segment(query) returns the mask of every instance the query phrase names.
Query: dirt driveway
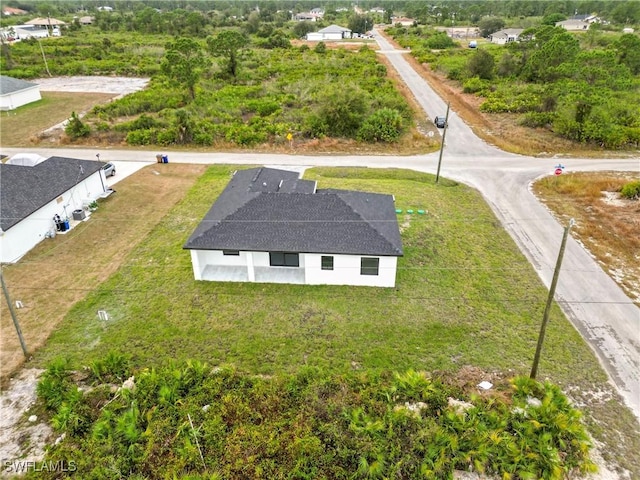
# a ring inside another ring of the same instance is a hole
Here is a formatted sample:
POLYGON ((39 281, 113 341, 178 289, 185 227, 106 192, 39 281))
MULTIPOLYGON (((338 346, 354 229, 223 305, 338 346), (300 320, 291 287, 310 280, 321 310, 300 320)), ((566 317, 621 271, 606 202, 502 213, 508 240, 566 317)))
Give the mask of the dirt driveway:
POLYGON ((143 89, 149 82, 149 78, 114 77, 92 76, 73 76, 69 77, 39 78, 33 81, 40 86, 40 91, 77 92, 106 93, 112 93, 120 95, 125 95, 143 89))

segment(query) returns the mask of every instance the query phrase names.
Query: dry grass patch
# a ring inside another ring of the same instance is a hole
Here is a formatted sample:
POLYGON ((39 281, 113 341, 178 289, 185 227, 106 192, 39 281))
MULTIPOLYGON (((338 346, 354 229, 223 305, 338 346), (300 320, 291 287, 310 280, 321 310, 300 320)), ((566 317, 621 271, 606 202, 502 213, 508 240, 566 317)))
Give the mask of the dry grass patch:
MULTIPOLYGON (((17 264, 3 267, 3 271, 12 299, 21 301, 26 307, 17 311, 27 346, 31 352, 42 346, 74 304, 83 298, 120 268, 130 251, 136 247, 185 194, 207 167, 202 165, 190 165, 168 164, 159 169, 154 166, 147 167, 117 184, 117 193, 102 201, 98 210, 92 214, 89 221, 81 223, 67 234, 43 241, 17 264), (135 212, 136 221, 131 221, 131 212, 135 212)), ((22 364, 24 359, 6 303, 2 300, 0 314, 0 329, 2 342, 0 352, 0 376, 4 385, 8 376, 22 364)))
POLYGON ((73 111, 79 114, 86 112, 97 104, 104 103, 113 98, 116 94, 93 93, 46 92, 42 92, 42 100, 21 107, 13 111, 2 113, 0 125, 0 143, 6 147, 39 146, 52 142, 42 135, 42 132, 68 119, 73 111))
POLYGON ((566 223, 569 218, 574 218, 577 224, 571 232, 591 253, 602 267, 623 289, 634 302, 640 304, 640 200, 630 200, 621 198, 619 192, 623 185, 633 180, 638 180, 637 174, 612 172, 586 172, 543 178, 534 184, 534 192, 562 223, 566 223))

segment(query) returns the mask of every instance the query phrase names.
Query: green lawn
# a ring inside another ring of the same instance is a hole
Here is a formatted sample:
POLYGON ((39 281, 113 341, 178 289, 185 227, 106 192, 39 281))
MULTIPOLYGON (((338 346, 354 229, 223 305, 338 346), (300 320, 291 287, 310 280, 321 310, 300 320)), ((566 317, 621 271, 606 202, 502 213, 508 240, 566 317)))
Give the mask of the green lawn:
MULTIPOLYGON (((405 254, 400 260, 396 288, 254 284, 199 282, 193 280, 189 253, 181 247, 229 179, 235 166, 212 166, 189 193, 133 252, 118 272, 74 308, 34 360, 41 367, 54 357, 67 356, 76 367, 102 357, 111 350, 130 352, 137 366, 160 365, 168 359, 197 359, 212 364, 232 364, 247 372, 265 374, 297 371, 303 364, 338 372, 355 367, 377 371, 392 369, 455 370, 467 364, 485 369, 527 373, 530 367, 547 293, 539 279, 476 191, 447 181, 436 186, 431 175, 401 170, 335 169, 309 169, 304 177, 318 179, 320 188, 346 188, 395 194, 398 209, 426 209, 426 215, 400 213, 405 254), (96 312, 104 308, 112 319, 99 321, 96 312)), ((539 375, 561 383, 587 387, 607 380, 590 350, 557 307, 553 308, 539 375)))

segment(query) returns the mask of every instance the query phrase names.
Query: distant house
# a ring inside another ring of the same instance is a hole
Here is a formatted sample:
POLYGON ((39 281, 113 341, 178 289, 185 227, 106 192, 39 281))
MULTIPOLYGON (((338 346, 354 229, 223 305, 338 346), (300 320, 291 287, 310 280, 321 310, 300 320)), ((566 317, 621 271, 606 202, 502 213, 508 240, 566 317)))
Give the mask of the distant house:
POLYGON ((306 40, 311 41, 325 41, 340 40, 352 37, 352 32, 350 29, 333 24, 316 32, 309 32, 306 36, 306 40))
POLYGON ((416 22, 416 20, 411 18, 403 17, 393 17, 391 22, 394 26, 395 25, 399 24, 403 26, 413 26, 416 22))
POLYGON ((60 20, 53 18, 36 18, 29 21, 25 22, 25 25, 30 25, 43 28, 56 27, 66 26, 66 23, 60 20))
POLYGON ((40 100, 41 98, 40 88, 38 84, 11 77, 0 75, 0 111, 13 110, 24 105, 40 100))
POLYGON ((601 21, 600 17, 599 17, 595 14, 578 14, 580 15, 575 15, 570 18, 569 20, 578 20, 582 21, 586 23, 600 23, 601 21))
POLYGON ((297 21, 306 21, 315 22, 321 20, 322 17, 320 15, 308 12, 304 12, 306 13, 299 13, 294 16, 294 20, 297 21))
POLYGON ((91 16, 83 16, 79 18, 76 17, 79 24, 82 25, 90 25, 94 22, 95 18, 91 16))
POLYGON ((17 8, 10 7, 6 6, 8 7, 3 7, 2 12, 2 14, 6 16, 19 15, 24 15, 28 14, 28 12, 24 10, 17 8))
POLYGON ((395 286, 397 258, 403 254, 393 199, 391 195, 345 190, 318 190, 315 181, 299 179, 299 173, 269 168, 254 168, 236 172, 224 190, 183 247, 190 250, 195 280, 276 283, 352 285, 387 287, 395 286))
POLYGON ((37 244, 55 231, 54 215, 58 215, 62 219, 72 219, 74 211, 80 210, 91 201, 110 193, 102 170, 103 162, 57 157, 51 157, 32 166, 27 162, 22 164, 0 163, 0 263, 15 263, 37 244))
POLYGON ((569 19, 564 21, 556 22, 555 26, 561 27, 569 31, 584 31, 588 30, 591 24, 582 20, 569 19))
POLYGON ((513 42, 518 42, 520 34, 524 31, 524 29, 512 28, 510 29, 505 29, 495 32, 489 36, 491 43, 502 45, 513 42))

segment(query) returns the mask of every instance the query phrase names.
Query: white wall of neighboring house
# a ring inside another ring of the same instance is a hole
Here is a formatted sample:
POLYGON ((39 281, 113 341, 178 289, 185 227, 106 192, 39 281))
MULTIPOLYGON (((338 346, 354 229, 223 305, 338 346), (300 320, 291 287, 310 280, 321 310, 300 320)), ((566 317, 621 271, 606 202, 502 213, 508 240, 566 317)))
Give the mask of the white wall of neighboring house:
MULTIPOLYGON (((360 275, 361 255, 328 255, 334 257, 334 270, 321 270, 321 254, 300 253, 299 258, 299 267, 304 273, 304 284, 313 285, 344 285, 390 287, 395 287, 397 263, 397 257, 379 257, 379 275, 360 275)), ((195 280, 203 280, 203 274, 206 266, 239 267, 246 268, 248 281, 255 281, 255 275, 254 268, 270 268, 275 270, 283 268, 297 268, 295 267, 270 267, 268 252, 250 252, 240 251, 238 255, 223 255, 222 251, 206 250, 191 250, 191 257, 195 280)))
POLYGON ((15 263, 40 242, 45 239, 48 232, 55 231, 55 226, 53 218, 56 214, 63 218, 67 217, 71 218, 74 210, 83 208, 84 204, 99 197, 104 191, 107 184, 101 169, 100 170, 57 198, 51 201, 34 212, 28 217, 13 226, 5 232, 0 233, 0 263, 15 263))
POLYGON ((9 110, 13 110, 21 106, 37 101, 41 99, 40 88, 38 85, 33 85, 35 86, 21 90, 0 95, 0 110, 4 111, 9 110))
POLYGON ((322 33, 318 32, 309 32, 306 36, 306 40, 311 41, 322 41, 339 40, 343 40, 343 34, 339 32, 322 33))

